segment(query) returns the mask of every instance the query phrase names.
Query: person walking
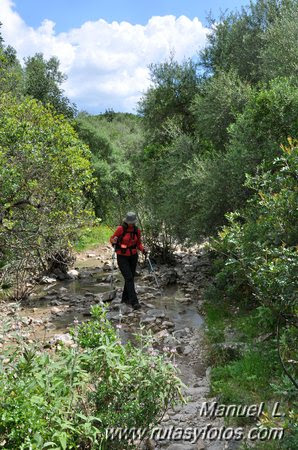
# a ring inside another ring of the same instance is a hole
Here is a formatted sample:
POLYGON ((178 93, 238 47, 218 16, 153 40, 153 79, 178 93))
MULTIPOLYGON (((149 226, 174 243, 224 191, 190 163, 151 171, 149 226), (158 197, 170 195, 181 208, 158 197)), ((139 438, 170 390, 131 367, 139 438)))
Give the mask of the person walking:
POLYGON ((135 289, 134 280, 138 258, 138 250, 142 252, 145 256, 147 254, 147 250, 143 245, 141 241, 141 234, 140 229, 136 226, 137 218, 135 212, 128 212, 121 226, 118 226, 115 232, 110 238, 110 242, 115 248, 117 256, 117 263, 120 271, 124 278, 125 283, 122 295, 122 302, 131 305, 134 309, 138 309, 142 306, 139 303, 135 289))

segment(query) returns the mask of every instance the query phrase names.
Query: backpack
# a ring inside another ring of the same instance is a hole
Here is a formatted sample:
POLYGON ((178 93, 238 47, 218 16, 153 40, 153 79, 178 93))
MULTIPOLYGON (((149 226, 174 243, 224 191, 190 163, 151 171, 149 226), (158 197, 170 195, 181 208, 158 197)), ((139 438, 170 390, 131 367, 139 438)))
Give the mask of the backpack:
MULTIPOLYGON (((124 248, 121 247, 121 244, 124 237, 127 233, 128 225, 125 221, 122 225, 123 229, 123 233, 119 236, 116 245, 116 250, 122 250, 120 251, 124 254, 128 248, 131 249, 135 248, 138 246, 135 244, 132 246, 124 248)), ((138 236, 139 229, 138 228, 135 224, 134 227, 133 231, 130 232, 131 238, 132 239, 136 236, 138 236)))

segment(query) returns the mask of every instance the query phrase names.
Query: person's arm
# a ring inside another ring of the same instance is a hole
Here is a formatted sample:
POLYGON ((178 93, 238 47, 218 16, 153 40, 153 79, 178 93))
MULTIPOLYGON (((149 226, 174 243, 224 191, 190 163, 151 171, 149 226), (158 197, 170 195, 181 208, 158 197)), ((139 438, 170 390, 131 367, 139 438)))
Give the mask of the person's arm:
POLYGON ((123 231, 123 227, 122 226, 118 226, 115 232, 114 233, 110 238, 110 243, 113 245, 117 243, 118 238, 122 235, 123 231))
POLYGON ((141 239, 141 234, 140 229, 138 229, 137 238, 138 238, 137 243, 137 247, 141 252, 146 253, 146 250, 143 245, 141 239))

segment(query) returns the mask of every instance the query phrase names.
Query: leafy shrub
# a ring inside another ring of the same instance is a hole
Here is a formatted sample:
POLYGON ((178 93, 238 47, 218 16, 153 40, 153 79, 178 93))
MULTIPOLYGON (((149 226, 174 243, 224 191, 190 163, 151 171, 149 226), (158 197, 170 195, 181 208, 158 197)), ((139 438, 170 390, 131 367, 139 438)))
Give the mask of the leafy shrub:
POLYGON ((245 402, 245 398, 253 401, 254 387, 257 394, 281 397, 288 406, 283 424, 287 432, 282 448, 294 448, 291 443, 297 441, 297 416, 295 416, 295 397, 297 393, 297 360, 298 356, 297 347, 298 332, 297 327, 297 304, 298 264, 297 246, 298 198, 297 180, 298 168, 298 143, 289 139, 288 146, 282 146, 282 153, 274 162, 270 171, 265 164, 259 174, 254 177, 247 177, 246 183, 255 193, 244 209, 228 216, 229 224, 219 234, 219 238, 212 241, 212 247, 220 256, 220 262, 215 279, 215 287, 226 300, 232 300, 232 304, 241 305, 245 297, 251 311, 249 317, 234 327, 239 331, 245 329, 249 348, 238 360, 215 369, 213 375, 213 388, 216 393, 220 393, 225 401, 245 402), (267 333, 266 339, 274 334, 277 340, 262 341, 262 333, 267 333), (235 287, 239 289, 237 298, 235 287))
POLYGON ((90 161, 90 151, 78 138, 70 124, 61 116, 55 115, 51 109, 47 109, 35 100, 27 98, 20 102, 9 94, 0 97, 0 227, 0 257, 5 263, 0 273, 6 284, 15 286, 14 296, 22 297, 22 287, 47 268, 47 262, 60 250, 68 247, 78 229, 90 219, 91 213, 84 195, 92 190, 93 182, 90 161))
POLYGON ((37 348, 21 345, 16 349, 6 350, 0 366, 0 440, 6 449, 72 449, 76 448, 87 449, 96 448, 101 449, 118 448, 123 449, 131 446, 130 442, 111 443, 106 433, 106 427, 148 427, 157 423, 166 408, 174 404, 181 395, 180 391, 181 383, 177 376, 176 371, 169 359, 153 351, 149 337, 140 336, 141 345, 137 348, 130 344, 122 345, 117 333, 107 319, 105 310, 99 306, 93 306, 91 321, 82 324, 72 330, 75 345, 71 348, 58 348, 55 353, 46 353, 37 348))
MULTIPOLYGON (((298 195, 296 179, 298 167, 298 149, 295 143, 290 140, 290 146, 282 148, 282 155, 275 160, 272 170, 263 172, 255 177, 248 177, 246 184, 257 193, 249 202, 247 208, 240 212, 231 213, 228 217, 230 225, 223 228, 220 234, 219 240, 214 240, 213 245, 218 252, 227 256, 223 271, 246 286, 258 302, 277 311, 291 312, 295 304, 295 287, 298 283, 297 275, 298 262, 296 245, 298 237, 297 228, 297 216, 298 195)), ((222 278, 219 272, 218 279, 222 278)))

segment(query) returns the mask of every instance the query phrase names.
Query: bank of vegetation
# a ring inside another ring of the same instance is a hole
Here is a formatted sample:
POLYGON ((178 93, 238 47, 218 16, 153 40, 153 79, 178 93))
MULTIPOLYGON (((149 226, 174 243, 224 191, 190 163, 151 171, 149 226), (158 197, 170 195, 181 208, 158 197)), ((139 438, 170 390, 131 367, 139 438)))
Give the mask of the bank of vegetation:
POLYGON ((293 0, 257 0, 248 7, 210 21, 210 33, 207 44, 196 60, 176 61, 174 54, 168 61, 150 66, 151 86, 139 102, 137 115, 117 113, 111 110, 95 116, 78 112, 61 91, 62 76, 56 58, 46 61, 40 53, 28 59, 22 69, 13 49, 1 42, 0 58, 1 102, 0 125, 0 175, 1 191, 0 224, 1 295, 21 299, 43 272, 54 264, 68 264, 73 245, 88 246, 88 237, 81 236, 84 229, 93 243, 98 222, 114 225, 120 221, 127 209, 136 209, 148 243, 159 260, 167 261, 176 242, 195 244, 208 238, 211 257, 213 261, 212 281, 205 293, 206 335, 210 351, 212 392, 225 403, 246 403, 266 402, 266 412, 261 421, 266 426, 284 426, 285 436, 282 441, 259 444, 257 448, 276 449, 295 449, 298 445, 297 427, 298 339, 297 321, 298 233, 298 91, 297 87, 298 55, 298 3, 293 0), (272 418, 268 412, 275 401, 280 401, 284 417, 272 418))

